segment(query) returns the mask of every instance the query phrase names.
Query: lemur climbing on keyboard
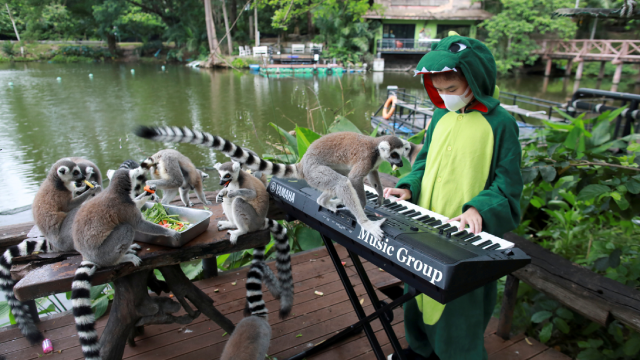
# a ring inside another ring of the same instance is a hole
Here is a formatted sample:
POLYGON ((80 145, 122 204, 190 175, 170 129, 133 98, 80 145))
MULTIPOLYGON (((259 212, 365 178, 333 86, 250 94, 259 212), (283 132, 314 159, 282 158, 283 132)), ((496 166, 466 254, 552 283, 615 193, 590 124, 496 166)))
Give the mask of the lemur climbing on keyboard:
POLYGON ((134 133, 138 136, 160 142, 185 142, 210 147, 219 151, 251 169, 282 178, 304 179, 312 187, 322 191, 322 195, 316 200, 319 205, 335 212, 341 204, 352 212, 360 226, 378 240, 382 239, 384 233, 380 227, 386 219, 372 220, 367 218, 363 209, 366 202, 364 187, 364 179, 366 176, 380 195, 382 190, 378 169, 384 160, 399 168, 403 165, 402 156, 410 158, 415 145, 409 142, 390 135, 375 138, 351 132, 340 132, 325 135, 311 144, 299 163, 292 165, 283 165, 264 160, 246 151, 241 147, 218 136, 192 129, 165 126, 151 127, 139 126, 134 133), (336 201, 331 199, 337 197, 336 201))

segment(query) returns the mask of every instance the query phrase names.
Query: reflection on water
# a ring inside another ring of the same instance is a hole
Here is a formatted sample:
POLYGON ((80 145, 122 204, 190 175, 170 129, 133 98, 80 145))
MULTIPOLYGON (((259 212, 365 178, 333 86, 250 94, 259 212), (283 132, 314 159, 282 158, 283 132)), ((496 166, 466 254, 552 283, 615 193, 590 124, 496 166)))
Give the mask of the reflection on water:
MULTIPOLYGON (((382 103, 388 85, 396 85, 416 95, 425 96, 420 79, 407 73, 376 73, 294 77, 268 78, 246 72, 194 70, 183 66, 167 66, 164 73, 160 65, 102 64, 71 65, 61 64, 0 64, 0 194, 0 211, 30 204, 48 169, 57 159, 68 156, 84 156, 95 162, 104 173, 129 158, 139 160, 163 148, 163 144, 139 139, 129 134, 135 124, 163 124, 193 127, 226 137, 261 154, 274 151, 266 142, 276 143, 281 141, 268 122, 273 122, 286 129, 292 129, 294 124, 319 129, 346 110, 347 117, 363 130, 370 130, 369 119, 382 103), (318 109, 318 102, 323 106, 324 112, 318 109), (136 70, 134 76, 130 71, 133 66, 136 70)), ((498 83, 502 90, 561 101, 570 97, 572 89, 561 78, 551 79, 543 88, 543 77, 518 77, 510 79, 501 79, 498 83)), ((217 161, 227 161, 225 156, 202 147, 169 144, 192 159, 197 167, 210 167, 217 161)), ((207 190, 217 189, 216 172, 209 171, 212 176, 205 184, 207 190)), ((590 79, 583 79, 582 87, 595 86, 590 79)), ((630 84, 628 90, 620 85, 619 91, 632 91, 630 84)))

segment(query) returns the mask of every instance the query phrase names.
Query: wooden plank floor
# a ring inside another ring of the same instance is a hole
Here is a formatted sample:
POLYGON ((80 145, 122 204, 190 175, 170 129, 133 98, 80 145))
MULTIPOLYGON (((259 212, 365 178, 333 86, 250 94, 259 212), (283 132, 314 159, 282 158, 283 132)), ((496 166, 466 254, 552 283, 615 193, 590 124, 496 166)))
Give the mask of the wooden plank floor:
MULTIPOLYGON (((357 320, 346 293, 325 249, 293 255, 292 260, 295 285, 295 302, 291 316, 284 321, 277 317, 278 303, 270 294, 265 293, 265 300, 270 311, 269 321, 272 327, 272 340, 268 355, 281 359, 291 356, 310 346, 323 340, 357 320), (315 295, 315 291, 323 292, 323 296, 315 295)), ((142 336, 136 337, 136 347, 126 347, 123 358, 139 360, 190 359, 218 359, 228 337, 218 326, 203 316, 186 326, 173 324, 147 326, 142 336)), ((214 299, 216 307, 236 324, 242 317, 245 293, 244 282, 248 268, 226 272, 217 277, 197 282, 198 286, 214 299)), ((530 346, 521 334, 506 342, 495 335, 496 322, 493 318, 485 335, 485 345, 492 360, 515 359, 553 360, 569 359, 568 357, 533 340, 529 338, 530 346)), ((67 314, 42 321, 38 326, 53 343, 55 352, 46 358, 54 360, 82 358, 72 316, 67 314)), ((39 345, 29 346, 16 328, 0 331, 0 354, 4 354, 8 360, 38 359, 42 353, 39 345)), ((362 333, 311 358, 332 360, 361 359, 375 359, 366 337, 362 333)), ((372 311, 372 306, 344 248, 338 247, 339 253, 346 263, 345 267, 360 299, 364 299, 363 306, 368 314, 372 311)), ((394 278, 366 261, 363 265, 368 272, 374 285, 384 287, 394 283, 394 278)), ((402 320, 402 308, 394 310, 393 327, 403 347, 407 347, 402 320)), ((385 353, 391 353, 392 349, 379 321, 375 321, 372 326, 385 353)), ((107 315, 97 321, 98 332, 102 333, 107 321, 107 315)), ((388 299, 382 292, 378 292, 379 299, 388 299)))

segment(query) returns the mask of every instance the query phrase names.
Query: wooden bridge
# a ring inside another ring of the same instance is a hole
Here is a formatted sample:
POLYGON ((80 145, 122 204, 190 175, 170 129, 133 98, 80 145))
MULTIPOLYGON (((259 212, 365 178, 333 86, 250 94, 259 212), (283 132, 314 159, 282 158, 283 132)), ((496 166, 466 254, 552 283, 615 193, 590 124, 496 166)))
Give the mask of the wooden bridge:
POLYGON ((584 39, 582 40, 543 40, 538 43, 540 47, 535 53, 541 55, 543 59, 547 61, 545 72, 545 76, 549 76, 551 72, 552 60, 557 59, 565 59, 569 60, 566 69, 565 75, 570 76, 572 62, 577 62, 579 63, 576 73, 576 81, 581 79, 585 61, 597 61, 601 62, 600 72, 597 78, 602 79, 604 75, 605 63, 610 62, 617 65, 613 80, 613 84, 619 84, 621 77, 623 64, 640 64, 640 40, 606 40, 596 39, 592 40, 584 39))

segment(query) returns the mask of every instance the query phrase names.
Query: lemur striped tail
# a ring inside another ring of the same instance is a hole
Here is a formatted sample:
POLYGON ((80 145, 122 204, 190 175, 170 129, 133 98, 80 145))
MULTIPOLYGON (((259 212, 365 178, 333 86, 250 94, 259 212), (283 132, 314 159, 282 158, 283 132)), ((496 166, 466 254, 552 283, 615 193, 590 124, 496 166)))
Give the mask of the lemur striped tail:
POLYGON ((210 147, 225 154, 233 160, 238 162, 255 171, 260 171, 266 174, 282 178, 295 178, 302 179, 303 175, 297 165, 288 165, 278 164, 262 159, 239 146, 227 140, 209 133, 191 129, 184 127, 183 128, 164 126, 156 126, 152 127, 140 126, 133 131, 137 136, 155 141, 181 143, 188 143, 210 147))
POLYGON ((43 238, 39 239, 27 239, 18 244, 9 247, 0 258, 0 289, 5 292, 6 298, 12 313, 22 333, 32 345, 44 341, 44 335, 37 328, 32 318, 27 305, 22 303, 15 297, 14 292, 15 281, 12 279, 10 271, 13 262, 13 258, 21 256, 29 255, 35 252, 48 252, 49 248, 47 240, 43 238))
POLYGON ((263 299, 262 287, 264 256, 265 246, 254 248, 253 258, 250 269, 247 275, 246 286, 247 295, 246 297, 247 301, 245 309, 245 314, 247 315, 258 316, 267 319, 268 312, 266 305, 263 299))
POLYGON ((87 261, 82 261, 75 273, 72 285, 72 302, 74 318, 79 339, 85 360, 100 360, 100 346, 98 340, 98 335, 95 329, 95 318, 91 306, 91 298, 90 294, 91 286, 91 280, 97 268, 94 263, 87 261))
POLYGON ((265 219, 265 228, 268 228, 273 235, 276 241, 276 267, 278 272, 277 277, 277 285, 271 286, 274 282, 272 278, 273 274, 268 266, 264 265, 268 270, 263 271, 265 274, 265 281, 274 296, 280 299, 280 317, 283 318, 289 315, 291 311, 293 303, 293 284, 291 266, 290 247, 286 228, 281 225, 274 220, 270 219, 265 219))

